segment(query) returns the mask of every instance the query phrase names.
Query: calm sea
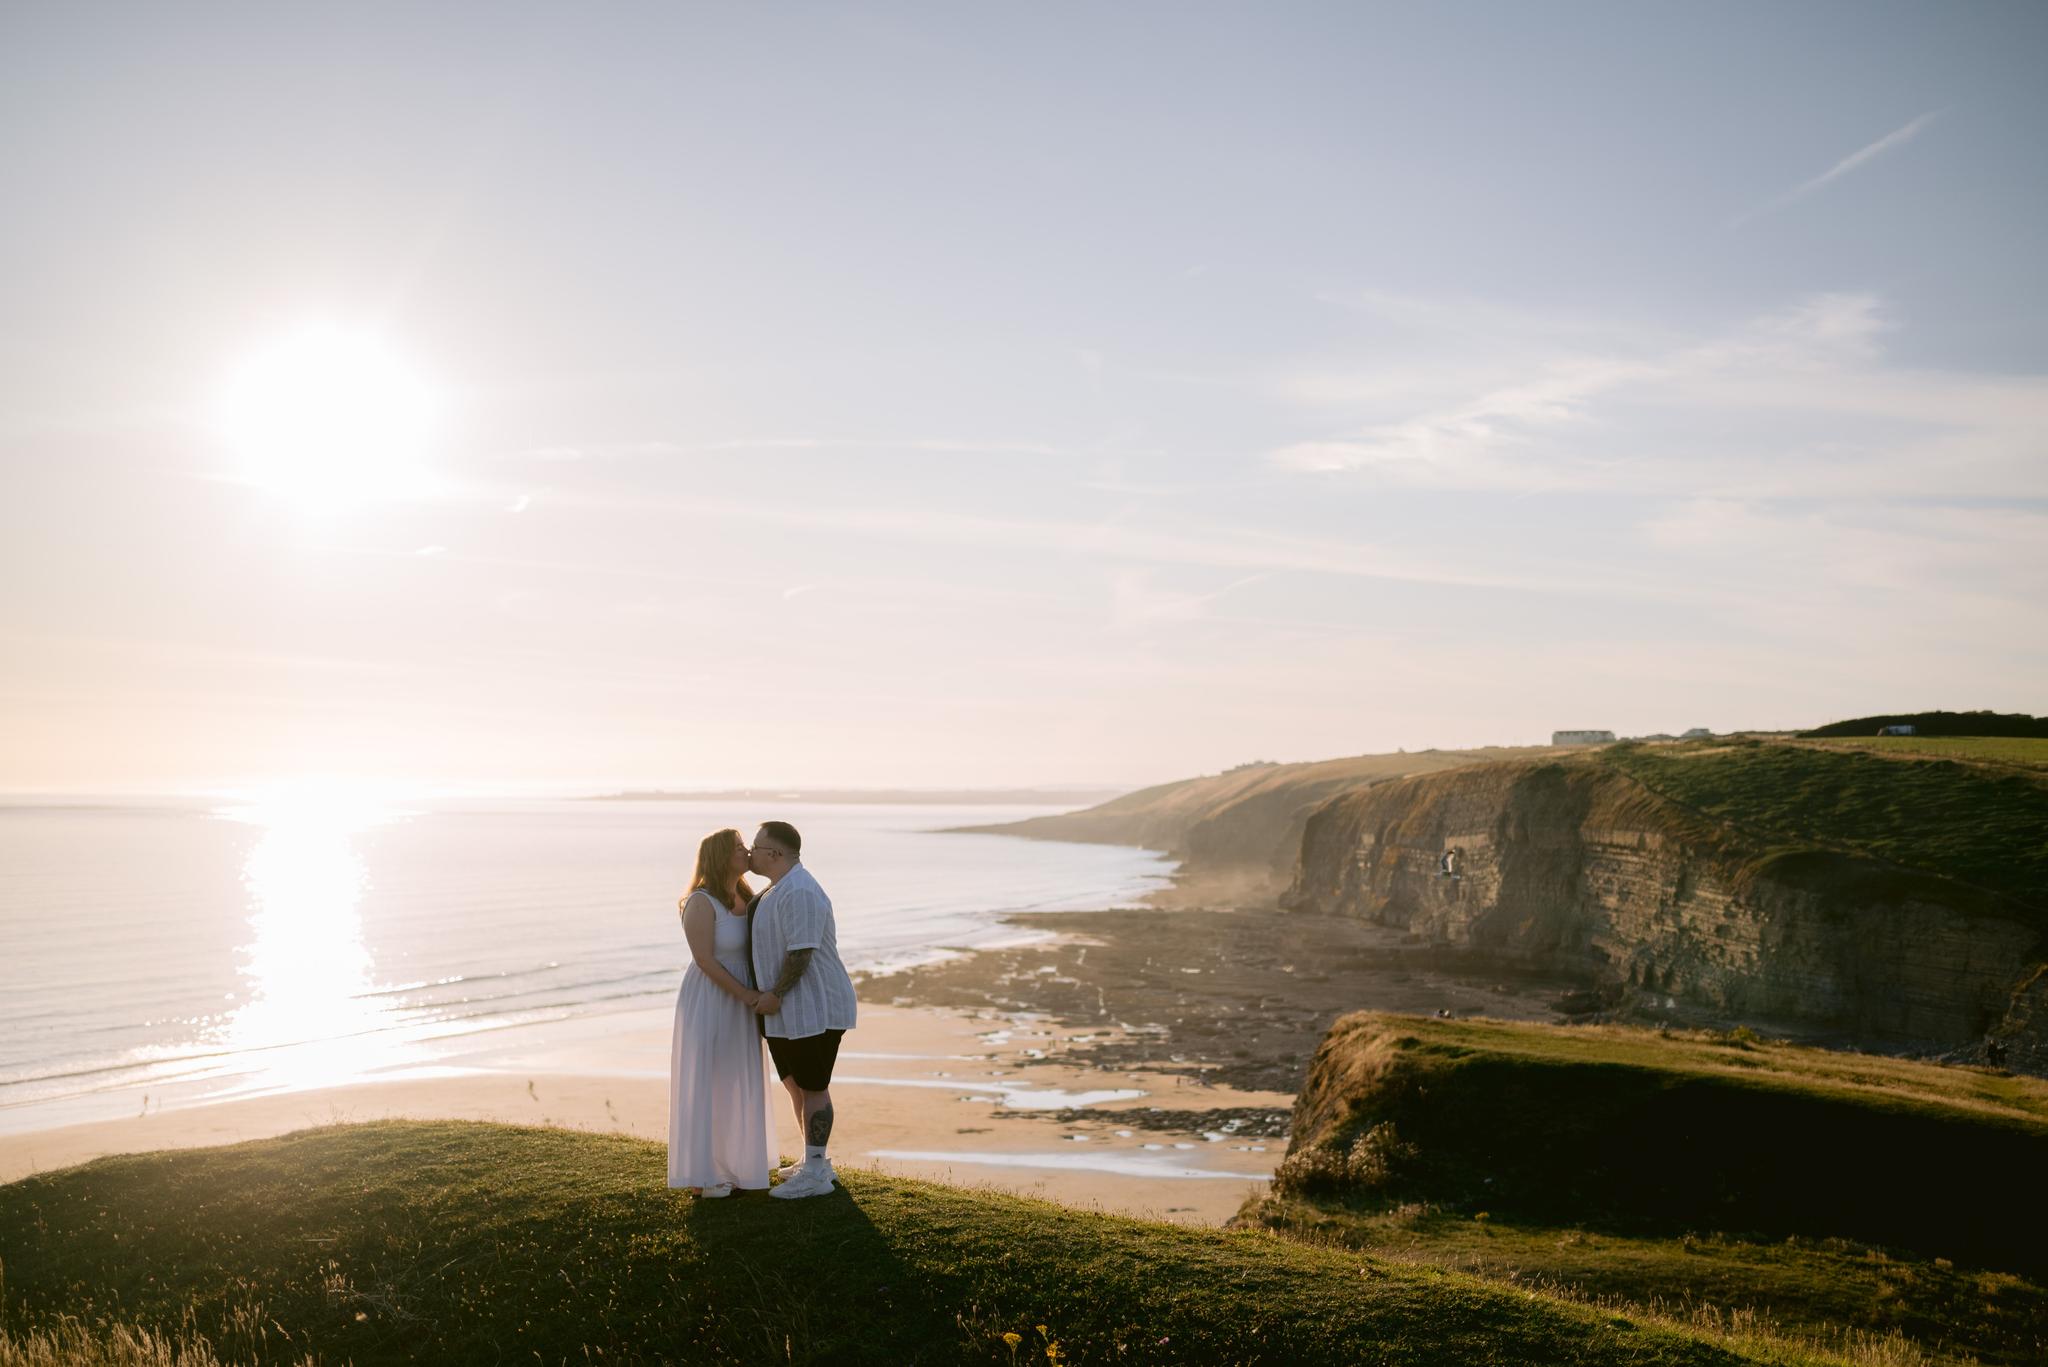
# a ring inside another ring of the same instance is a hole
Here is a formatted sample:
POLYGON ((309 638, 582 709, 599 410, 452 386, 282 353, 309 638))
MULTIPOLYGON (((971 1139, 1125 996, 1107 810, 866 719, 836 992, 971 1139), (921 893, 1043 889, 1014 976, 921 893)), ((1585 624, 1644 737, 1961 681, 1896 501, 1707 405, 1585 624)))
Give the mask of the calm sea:
MULTIPOLYGON (((522 1025, 529 1039, 672 998, 686 958, 675 907, 703 833, 722 825, 753 826, 762 813, 711 801, 449 801, 403 807, 289 799, 260 806, 0 804, 0 1132, 17 1132, 174 1104, 431 1069, 481 1033, 522 1025)), ((806 862, 834 898, 841 952, 854 969, 904 962, 1005 937, 1002 912, 1127 905, 1163 883, 1171 863, 1151 852, 940 832, 946 827, 1010 820, 1051 808, 780 803, 773 813, 803 831, 806 862)))

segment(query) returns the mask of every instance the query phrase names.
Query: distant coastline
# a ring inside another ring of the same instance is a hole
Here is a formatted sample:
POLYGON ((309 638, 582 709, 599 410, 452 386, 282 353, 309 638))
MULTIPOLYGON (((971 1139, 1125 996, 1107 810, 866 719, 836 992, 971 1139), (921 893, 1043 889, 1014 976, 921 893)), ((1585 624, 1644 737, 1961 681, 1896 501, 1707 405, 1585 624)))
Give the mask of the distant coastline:
POLYGON ((632 790, 588 796, 585 801, 775 801, 841 804, 930 805, 1038 805, 1079 807, 1092 806, 1118 796, 1126 790, 1114 788, 1064 789, 792 789, 754 788, 694 791, 632 790))

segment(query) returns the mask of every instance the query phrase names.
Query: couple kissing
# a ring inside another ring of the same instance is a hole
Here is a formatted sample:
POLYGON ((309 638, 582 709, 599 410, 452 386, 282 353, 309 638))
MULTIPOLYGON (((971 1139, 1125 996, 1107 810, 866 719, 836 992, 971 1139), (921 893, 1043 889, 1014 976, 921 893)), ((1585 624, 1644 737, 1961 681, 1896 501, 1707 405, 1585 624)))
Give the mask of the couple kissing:
POLYGON ((839 956, 832 902, 801 860, 802 836, 787 822, 771 821, 760 826, 750 847, 736 829, 717 830, 700 841, 694 875, 678 906, 690 957, 677 995, 672 1043, 668 1184, 710 1198, 769 1188, 773 1128, 762 1046, 792 1104, 805 1147, 802 1161, 780 1170, 770 1196, 789 1200, 830 1193, 837 1179, 826 1152, 834 1122, 830 1083, 841 1039, 857 1020, 854 988, 839 956), (766 890, 754 892, 748 874, 767 880, 766 890))

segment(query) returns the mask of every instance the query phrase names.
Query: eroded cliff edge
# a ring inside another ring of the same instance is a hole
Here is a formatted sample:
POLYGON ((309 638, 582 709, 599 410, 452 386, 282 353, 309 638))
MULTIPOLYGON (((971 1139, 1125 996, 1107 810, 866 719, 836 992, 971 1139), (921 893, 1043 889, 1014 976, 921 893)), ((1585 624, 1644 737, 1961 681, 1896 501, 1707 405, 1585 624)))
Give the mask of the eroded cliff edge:
POLYGON ((1163 851, 1182 859, 1185 872, 1213 879, 1235 877, 1247 893, 1270 898, 1285 888, 1294 875, 1304 824, 1310 811, 1330 797, 1387 780, 1497 760, 1557 755, 1550 747, 1497 747, 1368 755, 1305 763, 1250 763, 1221 773, 1172 782, 1133 792, 1087 809, 999 824, 961 827, 962 832, 1003 834, 1030 838, 1135 846, 1163 851))
POLYGON ((1377 784, 1333 797, 1308 815, 1294 881, 1282 902, 1293 909, 1364 917, 1435 942, 1583 970, 1617 988, 1664 994, 1744 1019, 1800 1021, 1874 1041, 1965 1047, 1995 1036, 2033 1067, 2048 1063, 2048 1013, 2039 1006, 2048 919, 2032 900, 1877 858, 1775 839, 1684 806, 1593 755, 1581 759, 1491 763, 1377 784), (1456 878, 1440 871, 1445 850, 1458 850, 1456 878))

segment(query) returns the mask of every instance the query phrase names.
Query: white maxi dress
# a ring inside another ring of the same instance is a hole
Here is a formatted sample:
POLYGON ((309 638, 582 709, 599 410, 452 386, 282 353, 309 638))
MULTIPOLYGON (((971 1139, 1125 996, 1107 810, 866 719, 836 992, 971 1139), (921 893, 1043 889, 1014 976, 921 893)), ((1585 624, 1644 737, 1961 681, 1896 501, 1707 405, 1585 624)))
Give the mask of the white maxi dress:
MULTIPOLYGON (((764 1049, 753 1012, 714 983, 692 960, 686 967, 677 997, 672 1045, 668 1180, 669 1187, 701 1187, 728 1183, 739 1189, 763 1189, 769 1186, 771 1126, 764 1049)), ((743 984, 749 980, 747 916, 735 914, 712 897, 717 910, 714 957, 743 984)))

